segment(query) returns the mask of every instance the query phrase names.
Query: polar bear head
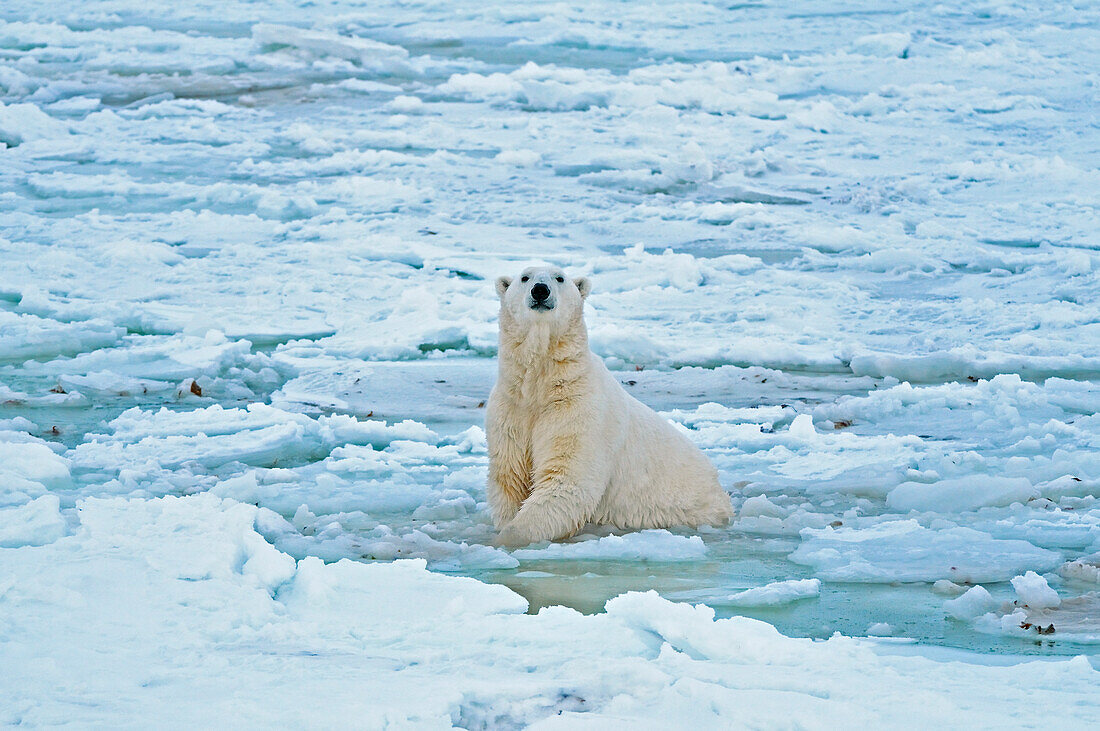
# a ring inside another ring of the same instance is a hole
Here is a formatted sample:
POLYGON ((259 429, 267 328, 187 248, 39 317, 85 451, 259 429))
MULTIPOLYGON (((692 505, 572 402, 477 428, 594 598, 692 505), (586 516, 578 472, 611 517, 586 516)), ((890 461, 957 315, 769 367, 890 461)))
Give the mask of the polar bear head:
POLYGON ((501 315, 520 326, 531 327, 544 326, 553 331, 567 328, 579 320, 583 311, 583 304, 590 291, 590 284, 587 278, 570 279, 559 267, 545 266, 527 267, 518 277, 499 277, 496 282, 496 290, 501 302, 501 315))

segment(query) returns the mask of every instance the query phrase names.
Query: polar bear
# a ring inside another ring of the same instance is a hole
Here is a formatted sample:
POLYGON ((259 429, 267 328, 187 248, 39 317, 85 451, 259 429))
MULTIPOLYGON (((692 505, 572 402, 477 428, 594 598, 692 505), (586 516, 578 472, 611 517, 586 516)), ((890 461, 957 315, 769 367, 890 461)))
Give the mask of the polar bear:
POLYGON ((629 529, 726 524, 732 513, 730 499, 718 483, 717 471, 700 450, 666 420, 628 394, 589 347, 582 307, 591 287, 587 278, 569 279, 560 268, 542 266, 525 269, 518 278, 500 277, 495 284, 500 300, 499 376, 489 399, 486 422, 489 455, 488 498, 500 545, 514 546, 569 537, 589 522, 629 529))

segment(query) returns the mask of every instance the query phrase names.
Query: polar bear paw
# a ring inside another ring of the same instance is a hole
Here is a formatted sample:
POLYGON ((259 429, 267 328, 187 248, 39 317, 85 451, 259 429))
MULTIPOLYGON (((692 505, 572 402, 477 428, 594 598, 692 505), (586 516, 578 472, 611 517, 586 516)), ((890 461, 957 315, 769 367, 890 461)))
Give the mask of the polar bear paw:
POLYGON ((512 523, 501 528, 493 543, 499 547, 516 548, 526 546, 533 542, 528 533, 512 523))

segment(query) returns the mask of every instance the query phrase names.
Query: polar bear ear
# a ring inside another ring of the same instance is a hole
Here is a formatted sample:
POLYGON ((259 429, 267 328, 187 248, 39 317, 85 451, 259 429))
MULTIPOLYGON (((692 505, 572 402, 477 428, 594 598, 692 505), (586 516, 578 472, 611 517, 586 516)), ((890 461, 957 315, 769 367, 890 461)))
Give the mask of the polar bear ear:
POLYGON ((507 289, 512 282, 512 277, 501 276, 496 281, 495 286, 498 297, 503 297, 507 289))
POLYGON ((582 298, 583 299, 587 297, 591 290, 591 285, 589 279, 582 277, 574 280, 574 282, 579 291, 582 298))

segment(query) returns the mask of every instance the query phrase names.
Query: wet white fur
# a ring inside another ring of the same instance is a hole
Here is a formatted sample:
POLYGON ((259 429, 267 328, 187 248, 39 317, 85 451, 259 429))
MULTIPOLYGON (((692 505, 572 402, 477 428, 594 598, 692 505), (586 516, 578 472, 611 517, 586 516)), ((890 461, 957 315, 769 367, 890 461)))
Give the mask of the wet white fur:
POLYGON ((667 421, 627 393, 589 348, 582 308, 590 287, 587 279, 569 279, 555 267, 528 268, 516 279, 501 277, 496 283, 501 302, 500 319, 499 376, 489 400, 486 427, 490 460, 488 496, 500 543, 511 546, 568 537, 590 522, 628 529, 725 524, 731 514, 730 498, 719 485, 715 468, 691 442, 667 421), (547 311, 531 310, 531 287, 540 282, 550 287, 554 309, 547 311))

